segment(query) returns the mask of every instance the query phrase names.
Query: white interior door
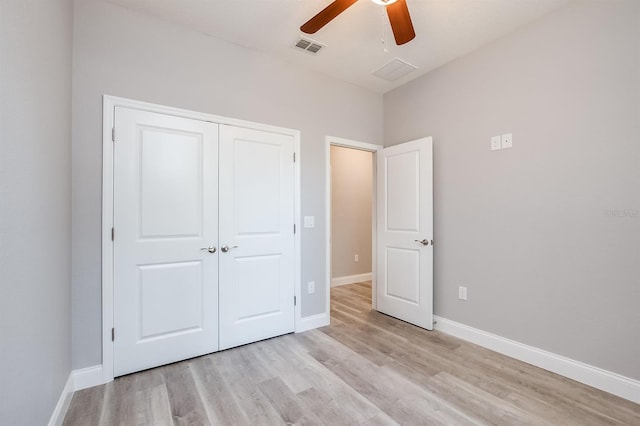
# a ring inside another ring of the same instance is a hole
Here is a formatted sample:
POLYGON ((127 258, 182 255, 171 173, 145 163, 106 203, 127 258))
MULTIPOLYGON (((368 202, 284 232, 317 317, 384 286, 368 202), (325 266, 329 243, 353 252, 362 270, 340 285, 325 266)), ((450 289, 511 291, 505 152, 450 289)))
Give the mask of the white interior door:
POLYGON ((216 124, 125 108, 116 108, 115 118, 114 169, 114 328, 114 376, 121 375, 216 351, 218 346, 218 252, 212 253, 218 239, 218 173, 218 128, 216 124))
POLYGON ((433 326, 433 213, 432 138, 424 138, 377 151, 377 310, 384 313, 430 330, 433 326))
POLYGON ((294 141, 292 136, 220 125, 220 239, 220 350, 294 331, 294 165, 293 161, 294 141))

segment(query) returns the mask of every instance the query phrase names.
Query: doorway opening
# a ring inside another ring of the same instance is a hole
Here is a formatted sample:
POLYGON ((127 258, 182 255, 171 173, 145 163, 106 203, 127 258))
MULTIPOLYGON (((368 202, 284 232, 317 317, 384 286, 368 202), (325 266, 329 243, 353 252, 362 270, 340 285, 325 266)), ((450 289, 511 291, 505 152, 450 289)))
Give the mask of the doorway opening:
POLYGON ((335 301, 347 299, 366 310, 376 309, 375 284, 375 235, 376 231, 375 190, 375 153, 381 146, 331 137, 327 137, 327 215, 328 219, 327 234, 327 311, 331 313, 331 296, 335 296, 335 301))

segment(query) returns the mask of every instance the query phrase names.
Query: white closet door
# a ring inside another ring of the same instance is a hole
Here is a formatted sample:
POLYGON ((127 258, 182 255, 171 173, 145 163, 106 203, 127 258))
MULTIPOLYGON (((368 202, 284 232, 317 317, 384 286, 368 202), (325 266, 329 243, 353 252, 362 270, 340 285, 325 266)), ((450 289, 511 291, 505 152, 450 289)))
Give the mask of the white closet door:
POLYGON ((291 136, 220 125, 220 197, 219 201, 220 229, 220 350, 294 331, 294 165, 293 161, 294 141, 291 136))
POLYGON ((376 151, 377 152, 377 309, 381 312, 430 330, 433 328, 433 200, 432 167, 432 138, 425 138, 376 151))
POLYGON ((216 124, 131 109, 116 108, 116 141, 114 145, 114 321, 115 329, 114 352, 114 372, 117 376, 208 353, 218 350, 218 252, 211 253, 206 248, 216 246, 218 238, 218 177, 217 172, 218 148, 217 144, 218 128, 216 124))

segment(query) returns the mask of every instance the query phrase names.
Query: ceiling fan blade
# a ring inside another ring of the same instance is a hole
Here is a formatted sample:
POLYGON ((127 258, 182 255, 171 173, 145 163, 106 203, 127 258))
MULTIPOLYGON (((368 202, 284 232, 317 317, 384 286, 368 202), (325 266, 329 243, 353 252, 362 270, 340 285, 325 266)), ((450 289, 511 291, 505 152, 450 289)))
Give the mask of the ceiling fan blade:
POLYGON ((358 0, 335 0, 325 8, 304 24, 300 28, 301 31, 308 34, 313 34, 323 27, 358 0))
POLYGON ((395 40, 397 45, 405 44, 415 38, 415 33, 407 5, 405 0, 398 0, 395 2, 386 6, 386 9, 394 35, 395 40))

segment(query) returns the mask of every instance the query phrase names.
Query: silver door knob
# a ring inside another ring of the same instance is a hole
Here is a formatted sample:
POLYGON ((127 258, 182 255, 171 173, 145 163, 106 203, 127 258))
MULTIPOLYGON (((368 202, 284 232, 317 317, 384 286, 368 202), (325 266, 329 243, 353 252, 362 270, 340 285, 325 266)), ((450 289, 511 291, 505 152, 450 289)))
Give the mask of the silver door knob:
POLYGON ((238 248, 237 244, 231 247, 227 246, 228 245, 224 245, 222 246, 221 247, 221 251, 225 253, 231 250, 231 249, 238 248))
POLYGON ((210 246, 208 247, 204 247, 199 249, 202 250, 206 250, 210 253, 215 253, 217 249, 216 248, 215 246, 210 246))
POLYGON ((429 240, 425 239, 421 240, 414 240, 414 241, 419 243, 425 246, 429 245, 429 240))

